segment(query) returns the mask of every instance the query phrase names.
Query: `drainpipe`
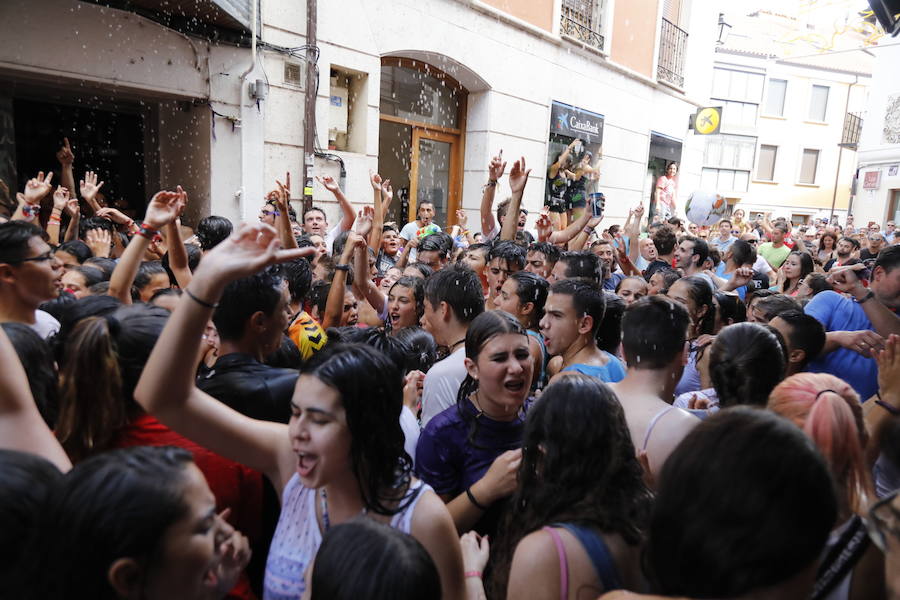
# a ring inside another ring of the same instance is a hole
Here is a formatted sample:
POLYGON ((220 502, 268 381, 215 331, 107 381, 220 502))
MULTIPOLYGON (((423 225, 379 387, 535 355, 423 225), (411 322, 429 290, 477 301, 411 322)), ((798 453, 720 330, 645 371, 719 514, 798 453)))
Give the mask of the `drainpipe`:
MULTIPOLYGON (((843 145, 839 143, 839 154, 837 164, 830 214, 828 215, 829 223, 832 222, 835 208, 837 191, 838 187, 843 149, 843 145)), ((848 88, 844 112, 845 120, 847 119, 851 89, 853 86, 858 84, 858 76, 855 76, 855 80, 854 83, 848 85, 848 88)), ((850 209, 852 205, 852 196, 848 202, 848 216, 850 213, 850 209)))

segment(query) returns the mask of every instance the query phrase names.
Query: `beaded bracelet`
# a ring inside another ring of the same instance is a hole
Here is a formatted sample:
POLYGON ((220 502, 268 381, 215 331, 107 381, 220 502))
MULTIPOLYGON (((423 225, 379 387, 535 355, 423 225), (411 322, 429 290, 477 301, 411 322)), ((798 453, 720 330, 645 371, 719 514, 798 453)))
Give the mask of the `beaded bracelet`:
POLYGON ((162 237, 157 230, 145 222, 142 222, 137 231, 135 231, 134 235, 138 235, 143 237, 147 239, 152 242, 158 242, 162 240, 162 237))

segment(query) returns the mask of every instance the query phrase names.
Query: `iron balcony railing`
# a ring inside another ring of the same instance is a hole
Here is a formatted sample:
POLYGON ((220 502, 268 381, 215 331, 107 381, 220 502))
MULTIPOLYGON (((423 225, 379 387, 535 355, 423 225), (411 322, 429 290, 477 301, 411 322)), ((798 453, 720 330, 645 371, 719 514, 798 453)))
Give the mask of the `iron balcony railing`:
POLYGON ((862 128, 864 113, 846 113, 844 122, 841 142, 839 145, 849 149, 856 150, 859 144, 859 140, 862 128))
POLYGON ((684 70, 688 33, 666 19, 662 19, 657 76, 660 81, 664 81, 678 87, 684 88, 684 70))
POLYGON ((595 0, 563 0, 560 27, 561 33, 570 36, 595 48, 602 51, 604 47, 604 37, 598 32, 600 19, 594 15, 595 9, 595 0))

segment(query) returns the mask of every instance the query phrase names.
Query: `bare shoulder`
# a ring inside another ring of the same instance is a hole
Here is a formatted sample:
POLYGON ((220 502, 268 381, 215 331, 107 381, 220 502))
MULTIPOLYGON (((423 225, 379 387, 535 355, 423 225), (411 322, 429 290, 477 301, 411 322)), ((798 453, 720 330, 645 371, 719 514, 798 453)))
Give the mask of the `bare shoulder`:
POLYGON ((449 531, 453 532, 455 538, 455 529, 449 512, 443 500, 433 491, 429 489, 421 491, 422 496, 417 501, 411 520, 411 532, 418 537, 419 534, 432 535, 441 535, 449 531))

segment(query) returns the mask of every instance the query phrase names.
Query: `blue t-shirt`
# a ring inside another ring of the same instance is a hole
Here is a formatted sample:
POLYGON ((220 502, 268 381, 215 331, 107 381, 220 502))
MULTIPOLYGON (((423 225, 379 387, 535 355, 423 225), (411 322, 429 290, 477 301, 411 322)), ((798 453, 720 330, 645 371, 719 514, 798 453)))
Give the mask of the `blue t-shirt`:
POLYGON ((597 378, 607 383, 614 383, 620 381, 625 378, 626 374, 625 367, 619 359, 606 351, 602 351, 604 355, 608 358, 608 362, 602 366, 587 365, 578 363, 570 365, 564 368, 563 371, 573 371, 597 378))
POLYGON ((621 273, 611 273, 609 278, 603 281, 602 289, 614 292, 619 282, 625 278, 625 275, 621 273))
MULTIPOLYGON (((854 351, 842 347, 820 356, 809 363, 807 371, 829 373, 844 380, 856 390, 863 402, 875 394, 878 389, 877 378, 877 364, 874 359, 865 357, 854 351)), ((833 291, 823 291, 816 295, 805 307, 805 312, 821 322, 827 332, 842 331, 874 330, 873 325, 859 304, 833 291)))
MULTIPOLYGON (((725 261, 721 261, 718 266, 716 270, 716 275, 721 278, 729 281, 734 273, 725 273, 726 264, 725 261)), ((746 295, 747 285, 738 287, 734 290, 738 295, 743 302, 746 295)))

